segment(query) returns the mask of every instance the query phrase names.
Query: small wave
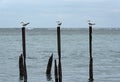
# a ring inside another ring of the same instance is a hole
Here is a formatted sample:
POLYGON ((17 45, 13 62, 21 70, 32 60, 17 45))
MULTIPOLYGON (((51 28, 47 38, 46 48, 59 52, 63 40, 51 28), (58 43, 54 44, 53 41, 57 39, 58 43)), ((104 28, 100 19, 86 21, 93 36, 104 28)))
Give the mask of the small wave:
POLYGON ((57 53, 57 51, 38 51, 38 53, 57 53))
POLYGON ((27 59, 37 59, 37 57, 27 57, 27 59))
POLYGON ((120 51, 110 50, 109 51, 109 52, 120 53, 120 51))

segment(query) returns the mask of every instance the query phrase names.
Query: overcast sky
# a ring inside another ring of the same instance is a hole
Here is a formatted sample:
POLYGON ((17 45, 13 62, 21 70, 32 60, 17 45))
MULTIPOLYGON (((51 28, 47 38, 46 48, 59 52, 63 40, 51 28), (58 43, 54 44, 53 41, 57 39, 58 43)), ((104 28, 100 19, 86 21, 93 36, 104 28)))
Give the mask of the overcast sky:
POLYGON ((120 27, 120 0, 0 0, 0 27, 21 27, 20 21, 29 22, 30 22, 29 28, 30 27, 51 27, 53 28, 57 26, 56 21, 60 20, 63 24, 62 23, 62 27, 68 27, 66 28, 73 27, 87 27, 87 20, 90 20, 96 23, 96 26, 94 27, 120 27))

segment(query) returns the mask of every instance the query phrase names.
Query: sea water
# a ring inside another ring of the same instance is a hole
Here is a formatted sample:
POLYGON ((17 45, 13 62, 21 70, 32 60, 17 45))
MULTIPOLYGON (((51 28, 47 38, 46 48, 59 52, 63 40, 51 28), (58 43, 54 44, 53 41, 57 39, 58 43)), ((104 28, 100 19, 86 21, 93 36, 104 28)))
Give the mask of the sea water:
MULTIPOLYGON (((61 38, 62 62, 62 68, 63 82, 88 82, 89 76, 89 67, 88 69, 89 63, 89 35, 87 27, 86 29, 62 29, 61 32, 61 38)), ((92 40, 93 46, 92 44, 93 52, 93 62, 94 82, 119 82, 120 80, 120 29, 93 29, 93 36, 92 40)), ((52 53, 53 53, 54 58, 55 60, 56 58, 58 63, 57 45, 57 33, 56 29, 39 29, 35 28, 37 29, 32 29, 26 30, 26 50, 27 56, 26 60, 28 77, 28 82, 54 82, 54 62, 53 60, 52 71, 52 79, 49 81, 46 78, 46 74, 45 74, 48 61, 48 60, 52 53)), ((1 27, 0 32, 0 82, 20 82, 19 77, 19 66, 18 61, 19 57, 22 52, 22 42, 21 29, 16 28, 12 29, 2 29, 1 27)))

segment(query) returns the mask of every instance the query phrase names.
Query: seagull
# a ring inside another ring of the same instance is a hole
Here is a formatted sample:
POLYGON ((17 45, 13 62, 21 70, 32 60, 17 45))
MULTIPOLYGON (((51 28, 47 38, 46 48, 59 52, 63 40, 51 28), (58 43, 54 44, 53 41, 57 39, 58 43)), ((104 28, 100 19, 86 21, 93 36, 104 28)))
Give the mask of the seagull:
POLYGON ((59 27, 60 26, 62 25, 62 22, 58 21, 56 21, 59 27))
POLYGON ((21 22, 22 26, 26 26, 31 23, 27 22, 29 23, 27 23, 21 22))
POLYGON ((90 19, 89 21, 88 19, 88 23, 90 26, 95 25, 95 23, 91 23, 90 19))

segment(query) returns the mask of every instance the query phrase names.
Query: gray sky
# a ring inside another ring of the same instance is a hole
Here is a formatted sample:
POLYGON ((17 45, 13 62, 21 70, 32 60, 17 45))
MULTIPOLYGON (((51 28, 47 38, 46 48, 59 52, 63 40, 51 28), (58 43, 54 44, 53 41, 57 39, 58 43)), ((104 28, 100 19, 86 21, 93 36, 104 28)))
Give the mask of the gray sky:
POLYGON ((63 22, 62 27, 68 27, 66 28, 73 27, 87 27, 87 20, 91 20, 96 23, 96 26, 94 27, 120 27, 120 0, 0 0, 0 27, 21 27, 20 23, 21 21, 30 22, 29 28, 30 27, 51 27, 53 28, 57 26, 56 21, 60 20, 61 21, 63 22))

